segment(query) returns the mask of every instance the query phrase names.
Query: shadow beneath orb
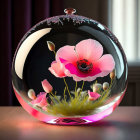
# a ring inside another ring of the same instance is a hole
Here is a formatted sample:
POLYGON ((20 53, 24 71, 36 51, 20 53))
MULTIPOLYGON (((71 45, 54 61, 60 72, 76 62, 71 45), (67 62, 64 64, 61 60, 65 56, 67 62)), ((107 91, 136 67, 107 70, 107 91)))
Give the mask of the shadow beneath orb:
POLYGON ((140 121, 139 123, 135 122, 126 122, 122 121, 108 120, 100 120, 100 121, 92 123, 81 125, 83 127, 112 127, 121 128, 125 128, 129 129, 130 128, 131 129, 136 128, 140 130, 140 121))

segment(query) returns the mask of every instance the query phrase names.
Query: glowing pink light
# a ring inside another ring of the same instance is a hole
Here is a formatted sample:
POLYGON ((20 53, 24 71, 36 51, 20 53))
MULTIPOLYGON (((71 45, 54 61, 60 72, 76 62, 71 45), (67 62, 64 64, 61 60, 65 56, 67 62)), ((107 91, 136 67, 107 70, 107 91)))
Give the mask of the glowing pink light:
POLYGON ((118 100, 111 106, 107 109, 97 114, 92 115, 83 117, 68 118, 60 117, 52 116, 42 112, 40 112, 34 108, 29 105, 29 104, 25 102, 21 96, 19 95, 14 87, 15 86, 13 86, 15 93, 16 96, 20 103, 27 112, 39 120, 44 122, 53 124, 68 125, 75 125, 86 124, 95 122, 102 119, 107 116, 110 115, 121 101, 124 95, 125 91, 124 92, 118 100), (66 123, 65 124, 64 119, 68 120, 71 119, 76 120, 74 121, 76 122, 72 121, 68 123, 66 123), (79 124, 78 121, 80 120, 81 120, 79 124), (62 122, 63 120, 63 124, 62 122))

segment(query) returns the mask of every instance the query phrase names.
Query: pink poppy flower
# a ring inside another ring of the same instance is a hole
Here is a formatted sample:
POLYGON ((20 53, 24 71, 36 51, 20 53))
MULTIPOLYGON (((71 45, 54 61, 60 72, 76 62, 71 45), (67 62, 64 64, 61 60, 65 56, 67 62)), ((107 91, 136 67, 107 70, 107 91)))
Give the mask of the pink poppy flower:
POLYGON ((101 95, 95 92, 90 92, 88 89, 89 100, 92 101, 97 100, 101 95))
POLYGON ((49 67, 50 72, 57 77, 65 77, 66 76, 64 72, 64 66, 60 61, 56 62, 58 61, 53 61, 51 65, 51 67, 49 67))
MULTIPOLYGON (((51 66, 52 70, 51 70, 52 74, 56 75, 52 71, 55 71, 55 73, 59 73, 60 69, 62 74, 63 72, 63 76, 67 76, 72 77, 76 81, 82 81, 80 80, 87 81, 92 81, 96 79, 98 77, 102 77, 106 76, 113 70, 115 66, 115 62, 113 58, 110 54, 107 54, 103 55, 103 48, 101 44, 97 41, 92 39, 89 39, 81 41, 75 46, 65 46, 59 49, 56 54, 56 61, 53 62, 51 66), (55 68, 53 67, 53 63, 60 63, 64 65, 60 68, 59 67, 55 68)), ((59 75, 56 76, 60 77, 59 76, 59 75)))
POLYGON ((45 79, 46 80, 44 80, 40 83, 42 83, 42 86, 44 90, 46 93, 50 93, 53 89, 50 83, 45 79))
POLYGON ((36 99, 31 101, 32 104, 35 105, 40 106, 38 107, 43 107, 47 106, 47 100, 46 95, 48 94, 44 92, 40 92, 40 94, 36 96, 38 97, 36 99))

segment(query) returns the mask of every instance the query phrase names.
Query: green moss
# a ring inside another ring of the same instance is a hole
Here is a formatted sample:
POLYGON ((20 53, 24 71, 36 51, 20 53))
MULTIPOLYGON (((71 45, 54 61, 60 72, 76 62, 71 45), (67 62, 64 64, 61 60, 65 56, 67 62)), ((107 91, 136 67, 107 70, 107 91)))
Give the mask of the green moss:
POLYGON ((86 91, 84 95, 81 94, 81 91, 80 93, 76 91, 75 92, 74 97, 71 97, 67 102, 65 98, 61 100, 60 101, 56 95, 52 96, 50 96, 51 100, 52 100, 52 104, 48 106, 47 111, 49 113, 52 115, 68 117, 69 116, 83 116, 92 114, 95 110, 96 108, 102 106, 105 102, 109 95, 111 86, 112 86, 112 82, 111 81, 110 88, 109 86, 108 90, 102 91, 100 91, 101 96, 95 101, 89 101, 88 99, 88 95, 86 91))

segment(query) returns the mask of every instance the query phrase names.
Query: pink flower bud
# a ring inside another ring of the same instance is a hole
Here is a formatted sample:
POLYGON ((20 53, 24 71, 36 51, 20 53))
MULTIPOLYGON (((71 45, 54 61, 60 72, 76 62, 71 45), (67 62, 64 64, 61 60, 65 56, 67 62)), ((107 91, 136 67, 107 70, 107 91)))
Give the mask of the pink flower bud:
POLYGON ((28 93, 28 97, 33 100, 37 98, 36 97, 35 93, 33 89, 29 89, 28 93))
POLYGON ((106 90, 109 88, 109 83, 108 82, 104 82, 103 85, 103 89, 106 90))
POLYGON ((47 44, 50 51, 55 51, 55 44, 53 42, 49 41, 47 41, 47 44))
POLYGON ((42 81, 42 86, 44 90, 46 93, 50 93, 53 89, 53 88, 49 82, 45 79, 45 80, 42 81))
POLYGON ((115 78, 115 70, 113 70, 110 74, 110 78, 113 79, 115 78))
POLYGON ((96 92, 100 89, 102 89, 102 85, 98 83, 97 83, 93 85, 93 92, 96 92))

